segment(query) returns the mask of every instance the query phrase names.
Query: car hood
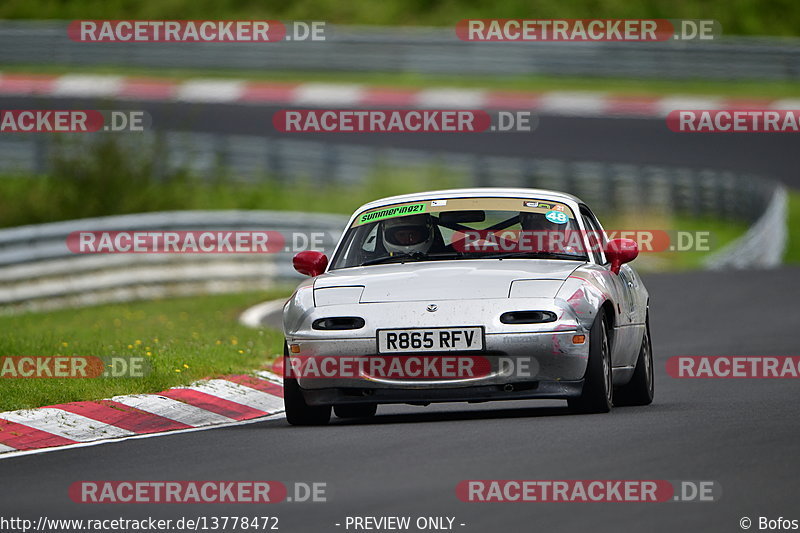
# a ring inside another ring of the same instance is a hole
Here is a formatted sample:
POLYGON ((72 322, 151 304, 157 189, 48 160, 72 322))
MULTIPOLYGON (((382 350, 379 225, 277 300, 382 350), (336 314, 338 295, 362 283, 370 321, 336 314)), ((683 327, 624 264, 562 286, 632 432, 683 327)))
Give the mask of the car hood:
POLYGON ((338 287, 362 287, 359 303, 406 301, 505 298, 509 297, 512 282, 522 280, 544 280, 563 281, 577 268, 585 263, 580 261, 508 259, 503 261, 495 260, 446 261, 380 265, 335 270, 318 277, 314 285, 315 293, 326 293, 330 289, 338 287))

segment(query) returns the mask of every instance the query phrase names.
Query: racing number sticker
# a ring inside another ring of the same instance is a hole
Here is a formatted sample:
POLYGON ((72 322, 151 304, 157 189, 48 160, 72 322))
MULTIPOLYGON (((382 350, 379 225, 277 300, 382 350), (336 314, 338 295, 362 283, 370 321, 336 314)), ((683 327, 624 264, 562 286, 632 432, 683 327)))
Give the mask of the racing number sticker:
POLYGON ((549 221, 558 224, 564 224, 568 222, 568 217, 565 212, 551 210, 546 213, 545 216, 549 221))

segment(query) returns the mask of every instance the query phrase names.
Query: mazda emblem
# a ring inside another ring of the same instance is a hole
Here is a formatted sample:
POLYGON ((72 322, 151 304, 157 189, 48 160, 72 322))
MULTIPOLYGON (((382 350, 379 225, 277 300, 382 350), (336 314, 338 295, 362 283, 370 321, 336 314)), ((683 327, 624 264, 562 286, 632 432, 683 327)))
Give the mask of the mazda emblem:
POLYGON ((438 310, 438 306, 435 304, 429 304, 426 309, 429 312, 434 312, 438 310))

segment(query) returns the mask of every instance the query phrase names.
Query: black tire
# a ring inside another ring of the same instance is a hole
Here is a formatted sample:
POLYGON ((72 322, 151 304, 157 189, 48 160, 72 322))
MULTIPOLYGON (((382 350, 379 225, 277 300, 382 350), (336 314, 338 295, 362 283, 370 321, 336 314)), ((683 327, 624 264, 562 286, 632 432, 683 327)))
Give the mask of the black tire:
POLYGON ((648 405, 652 403, 654 396, 654 376, 652 347, 649 328, 649 314, 647 315, 645 331, 633 375, 629 383, 617 389, 614 394, 614 406, 635 406, 648 405))
POLYGON ((582 392, 580 397, 568 399, 569 408, 580 413, 606 413, 611 410, 613 403, 613 396, 612 371, 610 355, 611 349, 605 312, 601 309, 594 321, 590 333, 589 357, 582 392))
POLYGON ((333 408, 335 415, 340 418, 366 418, 374 416, 377 411, 377 404, 345 404, 343 405, 335 405, 333 408))
MULTIPOLYGON (((298 383, 295 378, 284 377, 283 383, 284 387, 284 401, 287 421, 292 425, 301 426, 324 425, 329 422, 331 415, 331 406, 309 406, 306 402, 303 396, 298 383)), ((285 347, 285 369, 290 364, 288 356, 288 351, 285 347)))

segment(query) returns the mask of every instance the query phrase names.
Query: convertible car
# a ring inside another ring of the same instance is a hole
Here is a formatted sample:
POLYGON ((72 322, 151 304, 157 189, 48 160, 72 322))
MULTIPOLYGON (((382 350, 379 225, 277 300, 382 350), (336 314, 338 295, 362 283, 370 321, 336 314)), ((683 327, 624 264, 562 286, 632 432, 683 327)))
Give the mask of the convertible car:
POLYGON ((327 424, 333 411, 340 418, 373 416, 379 404, 403 403, 425 406, 433 402, 562 399, 577 413, 604 413, 616 405, 646 405, 653 401, 654 385, 648 311, 649 295, 640 278, 628 263, 639 254, 636 242, 626 239, 607 240, 599 221, 585 203, 569 194, 544 190, 484 188, 437 191, 391 197, 364 205, 353 214, 330 260, 319 251, 304 251, 294 256, 294 269, 311 278, 300 284, 284 307, 284 389, 287 420, 294 425, 327 424))

